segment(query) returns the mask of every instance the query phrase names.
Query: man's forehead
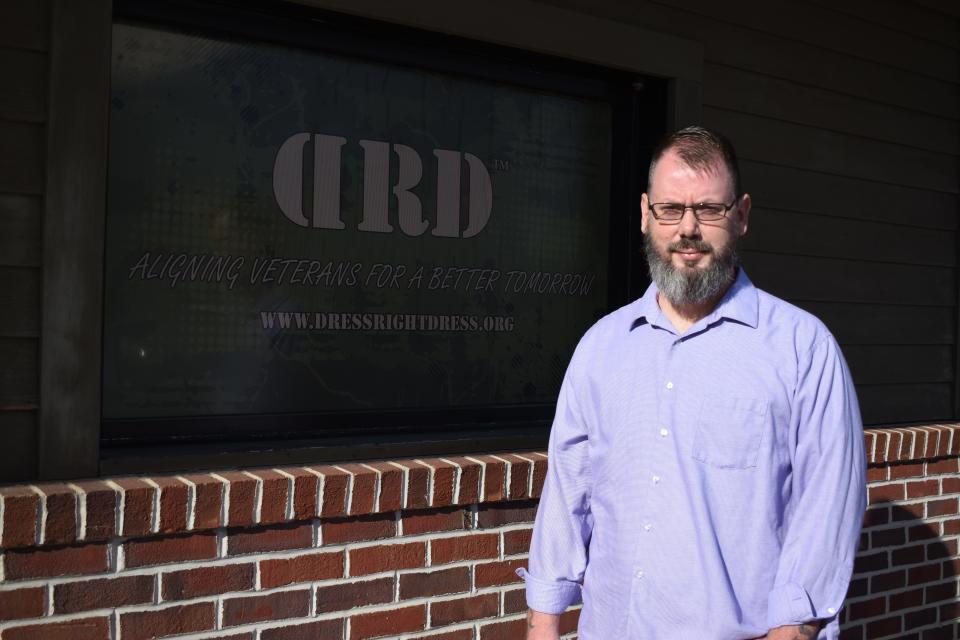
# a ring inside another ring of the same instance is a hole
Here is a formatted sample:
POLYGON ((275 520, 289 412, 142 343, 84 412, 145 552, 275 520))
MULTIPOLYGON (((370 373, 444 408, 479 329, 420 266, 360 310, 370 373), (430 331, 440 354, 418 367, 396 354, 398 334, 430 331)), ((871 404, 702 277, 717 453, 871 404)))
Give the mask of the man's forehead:
POLYGON ((689 162, 675 149, 670 149, 656 162, 649 187, 650 192, 656 189, 672 189, 696 186, 702 188, 726 190, 732 186, 732 176, 726 164, 718 153, 705 161, 689 162))

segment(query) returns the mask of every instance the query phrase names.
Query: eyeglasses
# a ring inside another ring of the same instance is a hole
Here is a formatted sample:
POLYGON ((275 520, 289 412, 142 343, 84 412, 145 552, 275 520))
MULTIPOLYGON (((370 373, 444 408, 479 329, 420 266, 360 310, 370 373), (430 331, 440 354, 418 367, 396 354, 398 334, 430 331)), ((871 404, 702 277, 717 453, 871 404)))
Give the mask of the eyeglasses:
POLYGON ((687 209, 692 209, 697 222, 714 222, 724 219, 729 211, 740 201, 738 195, 729 205, 721 203, 699 203, 691 205, 685 205, 681 203, 655 203, 648 205, 655 219, 664 224, 675 224, 681 221, 687 209))

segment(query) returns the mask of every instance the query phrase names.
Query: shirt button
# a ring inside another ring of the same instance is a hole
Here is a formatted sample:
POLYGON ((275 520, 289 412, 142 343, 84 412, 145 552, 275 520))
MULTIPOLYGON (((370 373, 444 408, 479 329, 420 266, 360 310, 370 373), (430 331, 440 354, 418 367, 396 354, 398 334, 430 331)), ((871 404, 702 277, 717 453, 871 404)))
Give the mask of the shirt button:
POLYGON ((643 578, 645 574, 644 575, 644 571, 640 570, 639 570, 635 572, 635 576, 638 578, 643 578))
POLYGON ((652 525, 648 523, 643 526, 644 530, 649 532, 650 531, 652 530, 652 525))
POLYGON ((659 484, 661 480, 661 477, 657 475, 654 475, 652 478, 652 482, 655 484, 659 484))
POLYGON ((830 608, 827 608, 827 612, 831 614, 831 615, 836 613, 836 609, 832 607, 828 607, 830 608))
POLYGON ((669 432, 666 428, 661 428, 659 432, 660 436, 664 438, 668 436, 669 432))
POLYGON ((666 388, 668 389, 672 389, 674 385, 673 384, 672 382, 667 382, 666 384, 666 388))

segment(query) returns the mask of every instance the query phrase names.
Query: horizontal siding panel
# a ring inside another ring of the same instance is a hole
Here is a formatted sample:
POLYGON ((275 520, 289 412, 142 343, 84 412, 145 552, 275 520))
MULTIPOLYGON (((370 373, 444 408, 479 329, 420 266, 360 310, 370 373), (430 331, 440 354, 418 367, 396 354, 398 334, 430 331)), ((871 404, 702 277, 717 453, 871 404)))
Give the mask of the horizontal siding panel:
POLYGON ((44 178, 44 127, 40 125, 0 121, 0 192, 38 194, 42 193, 44 178))
POLYGON ((823 88, 888 104, 954 119, 960 111, 960 92, 948 82, 825 50, 821 48, 731 24, 719 23, 713 19, 685 11, 638 0, 630 2, 614 2, 606 0, 550 0, 550 4, 565 7, 591 15, 628 23, 643 28, 679 36, 703 43, 707 60, 783 78, 795 82, 823 88))
POLYGON ((45 53, 5 48, 0 48, 0 75, 3 79, 4 89, 0 94, 0 118, 28 122, 43 122, 46 117, 47 56, 45 53))
POLYGON ((954 347, 950 345, 843 345, 842 350, 850 368, 855 384, 905 384, 928 383, 951 383, 953 379, 953 367, 954 347))
POLYGON ((912 2, 921 5, 952 19, 960 19, 960 9, 954 0, 912 0, 912 2))
POLYGON ((783 255, 746 251, 742 251, 742 260, 749 276, 757 286, 777 296, 791 300, 833 301, 952 307, 956 302, 955 271, 948 268, 891 264, 783 255))
POLYGON ((39 268, 5 267, 0 266, 0 307, 3 311, 0 315, 0 337, 38 337, 40 333, 40 316, 41 276, 39 268))
POLYGON ((743 188, 753 196, 754 206, 792 211, 813 213, 937 229, 957 230, 958 195, 875 182, 740 159, 743 188))
POLYGON ((960 82, 960 61, 953 49, 839 13, 825 10, 820 7, 789 2, 752 2, 738 1, 716 2, 712 0, 666 0, 666 4, 724 23, 731 22, 781 38, 801 42, 848 56, 863 58, 894 68, 931 76, 950 83, 960 82))
POLYGON ((904 32, 919 38, 929 40, 953 49, 960 49, 960 21, 913 4, 909 4, 900 0, 844 0, 840 3, 833 0, 804 0, 808 4, 817 5, 867 21, 877 23, 894 30, 904 32))
POLYGON ((738 155, 747 159, 868 180, 956 194, 960 177, 960 163, 956 157, 828 131, 711 107, 704 107, 703 114, 705 124, 727 134, 736 144, 738 155))
POLYGON ((898 423, 935 421, 952 419, 953 384, 936 383, 934 384, 915 384, 859 385, 857 391, 863 422, 868 426, 894 425, 898 423))
POLYGON ((749 232, 741 244, 744 249, 788 254, 923 265, 952 267, 956 265, 957 236, 955 231, 926 229, 885 223, 878 223, 754 207, 750 217, 749 232))
POLYGON ((3 0, 0 4, 0 45, 42 51, 48 50, 51 15, 49 0, 3 0))
POLYGON ((37 441, 38 415, 36 411, 0 411, 0 439, 4 443, 0 450, 0 482, 12 482, 36 479, 37 457, 37 441))
POLYGON ((41 226, 40 197, 0 194, 0 266, 39 266, 41 258, 41 226))
POLYGON ((0 412, 11 410, 34 410, 38 407, 39 345, 37 339, 23 338, 8 338, 0 337, 0 407, 0 412))
POLYGON ((703 84, 703 100, 705 105, 794 122, 798 124, 836 131, 931 151, 956 155, 960 152, 960 122, 942 117, 925 114, 854 97, 844 94, 790 82, 786 80, 709 62, 705 68, 703 84))
POLYGON ((834 302, 796 301, 797 305, 813 314, 824 322, 840 343, 846 345, 866 344, 921 345, 954 345, 956 329, 956 315, 953 307, 922 307, 834 302))

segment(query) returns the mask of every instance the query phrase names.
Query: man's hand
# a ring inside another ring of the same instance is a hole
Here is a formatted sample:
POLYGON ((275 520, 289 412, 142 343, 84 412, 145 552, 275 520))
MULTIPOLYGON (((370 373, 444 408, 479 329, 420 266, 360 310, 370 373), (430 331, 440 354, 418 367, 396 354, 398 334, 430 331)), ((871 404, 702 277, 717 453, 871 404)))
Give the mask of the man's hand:
POLYGON ((557 615, 544 613, 528 609, 526 620, 527 627, 526 640, 559 640, 559 616, 557 615))
POLYGON ((778 627, 769 631, 767 635, 759 640, 811 640, 817 637, 821 626, 820 622, 812 622, 799 625, 791 625, 778 627))

